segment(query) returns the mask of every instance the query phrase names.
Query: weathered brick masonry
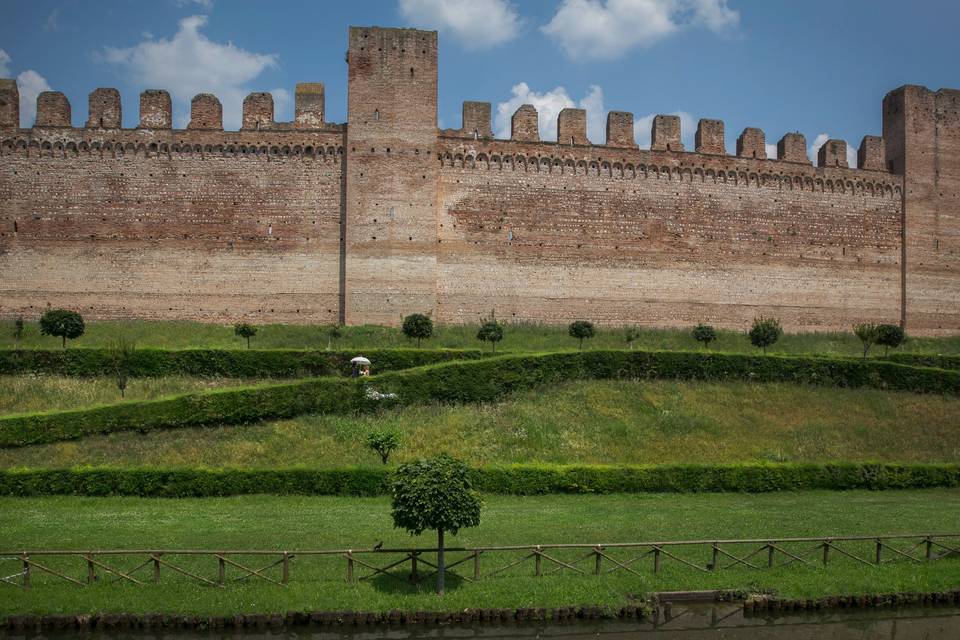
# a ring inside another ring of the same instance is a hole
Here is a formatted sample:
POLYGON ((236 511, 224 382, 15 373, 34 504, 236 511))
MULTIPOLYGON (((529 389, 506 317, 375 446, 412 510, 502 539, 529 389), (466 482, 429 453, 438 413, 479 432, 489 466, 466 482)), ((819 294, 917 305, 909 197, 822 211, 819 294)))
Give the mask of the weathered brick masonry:
POLYGON ((91 93, 85 129, 71 128, 71 108, 64 95, 49 91, 38 98, 37 127, 20 129, 16 84, 0 80, 0 315, 34 315, 47 306, 72 307, 93 318, 188 318, 214 321, 396 323, 404 313, 429 311, 441 322, 474 322, 494 308, 500 318, 552 323, 583 317, 610 324, 688 325, 700 321, 741 329, 758 313, 778 315, 790 330, 844 330, 860 320, 905 321, 911 333, 960 333, 960 92, 908 86, 890 92, 883 101, 883 137, 865 136, 858 150, 858 168, 847 167, 846 141, 828 140, 812 167, 803 135, 789 132, 777 143, 777 159, 766 157, 765 132, 750 127, 736 137, 736 155, 727 155, 722 121, 701 120, 694 150, 683 150, 679 119, 664 115, 654 119, 651 151, 636 148, 631 113, 611 111, 604 142, 587 140, 584 111, 567 109, 558 118, 558 142, 540 142, 536 110, 525 104, 513 118, 512 140, 492 139, 489 103, 465 102, 462 129, 437 130, 437 33, 404 29, 350 28, 348 52, 348 125, 325 123, 323 84, 298 84, 294 123, 275 123, 272 96, 254 92, 244 102, 243 129, 223 132, 221 105, 214 95, 196 96, 187 130, 173 130, 169 95, 156 89, 141 94, 139 128, 120 129, 121 97, 111 88, 91 93))

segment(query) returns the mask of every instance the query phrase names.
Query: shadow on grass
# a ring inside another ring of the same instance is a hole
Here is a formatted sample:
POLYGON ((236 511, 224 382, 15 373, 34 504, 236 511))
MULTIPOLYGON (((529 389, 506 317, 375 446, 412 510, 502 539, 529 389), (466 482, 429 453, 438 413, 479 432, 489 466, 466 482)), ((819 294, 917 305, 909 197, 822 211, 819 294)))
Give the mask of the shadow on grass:
MULTIPOLYGON (((431 570, 424 572, 419 572, 417 582, 412 582, 409 570, 399 571, 389 571, 389 575, 379 574, 368 579, 371 585, 378 591, 385 594, 397 594, 406 595, 435 593, 437 576, 435 571, 431 570)), ((445 589, 447 593, 458 590, 465 582, 464 578, 451 571, 446 571, 445 576, 445 589)))

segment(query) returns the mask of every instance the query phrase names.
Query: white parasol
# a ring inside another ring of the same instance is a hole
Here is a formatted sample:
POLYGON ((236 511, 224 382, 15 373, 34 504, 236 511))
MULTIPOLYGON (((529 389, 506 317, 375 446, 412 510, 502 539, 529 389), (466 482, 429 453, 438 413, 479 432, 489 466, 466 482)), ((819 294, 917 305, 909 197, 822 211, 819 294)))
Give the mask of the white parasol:
POLYGON ((350 360, 351 364, 368 365, 372 364, 370 360, 361 356, 357 356, 350 360))

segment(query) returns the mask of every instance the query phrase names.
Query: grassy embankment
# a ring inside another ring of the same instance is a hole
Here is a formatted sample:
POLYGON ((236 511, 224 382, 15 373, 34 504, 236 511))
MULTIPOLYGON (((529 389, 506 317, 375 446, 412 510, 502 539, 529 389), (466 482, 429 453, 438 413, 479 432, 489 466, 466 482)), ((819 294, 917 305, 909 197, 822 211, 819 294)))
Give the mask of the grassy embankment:
MULTIPOLYGON (((559 573, 534 578, 532 561, 478 583, 449 579, 447 596, 439 600, 425 583, 419 589, 385 577, 346 584, 344 559, 294 559, 287 589, 261 581, 235 582, 240 571, 228 569, 228 587, 223 590, 201 585, 164 568, 160 585, 135 586, 103 581, 91 587, 77 587, 35 571, 31 591, 8 588, 0 602, 0 613, 173 612, 216 615, 312 609, 341 610, 451 610, 466 607, 518 607, 593 604, 617 605, 656 590, 723 588, 753 591, 775 590, 784 597, 812 597, 834 594, 941 591, 960 585, 960 558, 924 563, 899 562, 878 567, 865 566, 835 552, 828 567, 820 565, 815 551, 810 566, 726 569, 705 574, 664 557, 662 573, 654 577, 649 557, 635 565, 641 576, 620 571, 600 576, 559 573)), ((468 546, 577 542, 600 543, 665 540, 945 532, 960 522, 960 490, 929 490, 921 492, 814 492, 755 495, 647 495, 508 497, 486 496, 481 526, 463 531, 448 544, 468 546)), ((0 499, 0 540, 14 549, 181 548, 208 549, 271 549, 368 548, 383 539, 385 547, 434 546, 432 533, 416 539, 392 527, 388 498, 323 498, 250 496, 224 499, 47 498, 37 499, 0 499)), ((169 561, 215 579, 215 559, 194 560, 169 557, 169 561)), ((86 566, 81 560, 46 559, 48 566, 68 570, 73 577, 85 579, 86 566)), ((481 559, 484 573, 509 562, 511 557, 487 555, 481 559)), ((708 548, 678 552, 700 565, 710 560, 708 548)), ((870 558, 873 543, 845 548, 870 558)), ((0 573, 15 573, 17 561, 0 562, 0 573)), ((113 561, 114 566, 131 569, 141 558, 113 561)), ((397 557, 386 554, 371 559, 385 565, 397 557)), ((626 551, 610 552, 621 561, 631 557, 626 551)), ((569 561, 573 553, 551 552, 569 561)), ((242 558, 260 566, 263 559, 242 558)), ((149 580, 149 568, 139 575, 149 580)))
MULTIPOLYGON (((399 462, 444 450, 476 464, 527 462, 578 463, 682 463, 872 461, 899 462, 960 462, 960 398, 865 389, 838 389, 785 384, 701 383, 666 381, 585 381, 520 393, 498 403, 478 405, 420 405, 365 415, 310 415, 249 425, 180 429, 146 433, 126 432, 76 441, 0 450, 0 467, 57 467, 92 464, 116 466, 179 465, 270 467, 301 465, 324 467, 376 463, 376 456, 364 447, 367 433, 387 427, 402 433, 403 443, 395 458, 399 462)), ((110 398, 110 381, 51 378, 24 381, 24 395, 16 384, 0 385, 0 405, 10 410, 86 404, 90 387, 110 398)), ((131 381, 130 395, 148 393, 170 379, 131 381)), ((177 384, 214 384, 209 381, 177 379, 177 384)))
MULTIPOLYGON (((246 341, 234 335, 232 326, 189 322, 158 322, 144 321, 110 322, 88 322, 84 336, 69 343, 68 348, 107 347, 121 335, 136 342, 137 346, 177 349, 205 348, 245 349, 246 341)), ((568 336, 566 326, 509 324, 497 351, 551 351, 576 348, 578 341, 568 336)), ((770 353, 795 354, 819 353, 852 356, 862 355, 862 346, 851 332, 838 333, 787 333, 770 349, 770 353)), ((257 348, 326 348, 328 344, 327 327, 312 325, 264 325, 251 342, 257 348)), ((415 346, 415 342, 404 337, 398 329, 379 326, 355 326, 342 328, 343 336, 334 343, 336 349, 365 349, 415 346)), ((690 350, 700 346, 691 338, 689 329, 641 329, 633 346, 638 349, 690 350)), ((484 345, 476 340, 477 326, 440 325, 435 327, 435 337, 422 343, 424 348, 477 348, 484 345)), ((941 338, 912 338, 899 350, 906 352, 944 354, 960 354, 960 336, 941 338)), ((758 349, 751 346, 744 332, 749 328, 745 326, 743 331, 720 331, 718 340, 710 345, 715 351, 753 353, 758 349)), ((584 344, 586 348, 626 348, 625 329, 599 326, 597 336, 584 344)), ((21 346, 25 348, 58 348, 61 339, 41 335, 36 322, 27 322, 21 346)), ((0 332, 0 348, 13 348, 12 322, 6 321, 11 328, 0 332)), ((870 353, 882 354, 881 347, 870 353)))

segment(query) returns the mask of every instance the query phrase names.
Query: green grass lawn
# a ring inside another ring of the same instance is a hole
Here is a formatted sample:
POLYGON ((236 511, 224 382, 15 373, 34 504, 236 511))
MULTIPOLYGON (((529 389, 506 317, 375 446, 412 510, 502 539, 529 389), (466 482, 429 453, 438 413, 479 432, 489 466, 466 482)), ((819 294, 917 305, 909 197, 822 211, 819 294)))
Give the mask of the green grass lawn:
MULTIPOLYGON (((86 332, 81 338, 69 342, 69 348, 108 346, 121 335, 136 342, 139 347, 173 348, 245 348, 245 340, 234 335, 232 326, 175 321, 163 322, 140 321, 114 322, 87 322, 86 332)), ((577 348, 577 341, 568 336, 566 326, 515 324, 506 326, 504 339, 497 350, 547 351, 577 348)), ((786 334, 769 352, 786 354, 817 353, 856 356, 863 352, 860 343, 850 332, 786 334)), ((327 327, 312 325, 262 325, 251 344, 258 348, 299 348, 322 349, 328 346, 327 327)), ((332 345, 338 349, 365 349, 415 346, 416 343, 405 338, 398 329, 379 326, 351 326, 342 329, 344 335, 332 345)), ((634 347, 640 349, 688 350, 700 346, 691 338, 689 329, 642 329, 634 347)), ((476 340, 477 326, 444 325, 435 327, 435 337, 422 343, 425 348, 479 348, 485 345, 476 340)), ((900 350, 909 352, 943 354, 960 354, 960 336, 943 338, 911 338, 900 350)), ((711 349, 728 352, 759 352, 750 343, 744 332, 750 328, 745 326, 742 332, 720 331, 718 340, 711 344, 711 349)), ((586 348, 626 348, 625 329, 599 326, 597 336, 586 342, 586 348)), ((28 348, 60 348, 60 338, 40 335, 37 322, 27 323, 21 346, 28 348)), ((12 319, 0 326, 0 348, 14 347, 12 319), (7 324, 10 330, 1 330, 7 324)))
MULTIPOLYGON (((500 403, 483 405, 422 405, 386 411, 376 415, 314 415, 244 426, 179 429, 146 433, 124 432, 76 441, 0 450, 0 467, 99 465, 188 465, 258 467, 302 465, 328 467, 377 462, 376 455, 365 448, 365 436, 374 429, 391 428, 401 433, 404 442, 394 458, 400 462, 443 450, 476 464, 522 462, 589 463, 638 463, 776 461, 841 461, 960 462, 960 398, 863 389, 849 390, 786 384, 704 383, 669 381, 583 381, 520 393, 500 403)), ((16 403, 8 390, 2 390, 0 403, 16 403)), ((100 382, 69 381, 72 389, 100 382)))
MULTIPOLYGON (((89 588, 70 585, 36 571, 30 592, 3 586, 0 614, 31 612, 180 612, 196 614, 324 609, 342 610, 453 609, 470 606, 513 607, 624 603, 630 593, 638 597, 655 590, 725 588, 755 591, 775 590, 785 597, 810 597, 832 594, 943 590, 960 586, 960 558, 924 563, 899 562, 881 567, 865 566, 836 553, 827 568, 817 563, 757 570, 743 567, 705 574, 664 557, 662 574, 653 576, 649 557, 634 565, 641 575, 619 572, 599 576, 558 573, 535 578, 531 561, 478 584, 451 578, 447 595, 439 600, 425 584, 419 589, 385 577, 346 584, 344 559, 294 559, 287 589, 264 582, 236 582, 237 570, 228 571, 229 586, 223 590, 203 586, 164 568, 160 585, 141 586, 99 583, 89 588)), ((661 540, 960 532, 960 489, 942 490, 870 492, 808 492, 752 495, 722 494, 504 497, 486 496, 481 525, 449 539, 449 546, 635 542, 661 540)), ((202 549, 324 549, 369 548, 382 539, 385 547, 434 546, 432 533, 416 539, 392 527, 387 498, 351 498, 246 496, 226 499, 48 498, 0 498, 0 537, 4 551, 30 549, 179 548, 202 549)), ((216 560, 168 559, 212 579, 216 576, 216 560)), ((48 565, 84 579, 86 566, 76 559, 49 559, 48 565)), ((489 555, 481 559, 484 573, 508 563, 511 557, 489 555)), ((707 548, 679 552, 699 566, 710 559, 707 548)), ((19 566, 15 561, 0 561, 0 573, 13 574, 19 566)), ((872 543, 845 548, 869 558, 872 543)), ((127 558, 113 564, 131 570, 141 559, 127 558)), ((373 559, 385 564, 397 556, 385 554, 373 559)), ((554 552, 562 559, 573 560, 573 552, 554 552)), ((610 551, 623 561, 629 553, 610 551)), ((244 557, 252 564, 267 563, 244 557)))
MULTIPOLYGON (((26 376, 0 376, 0 414, 75 408, 96 404, 122 402, 121 396, 114 378, 77 378, 58 376, 26 376)), ((125 394, 125 400, 149 400, 165 396, 228 386, 238 386, 246 384, 267 384, 276 381, 268 379, 247 380, 232 378, 198 378, 171 376, 160 378, 147 378, 129 379, 125 394)))

